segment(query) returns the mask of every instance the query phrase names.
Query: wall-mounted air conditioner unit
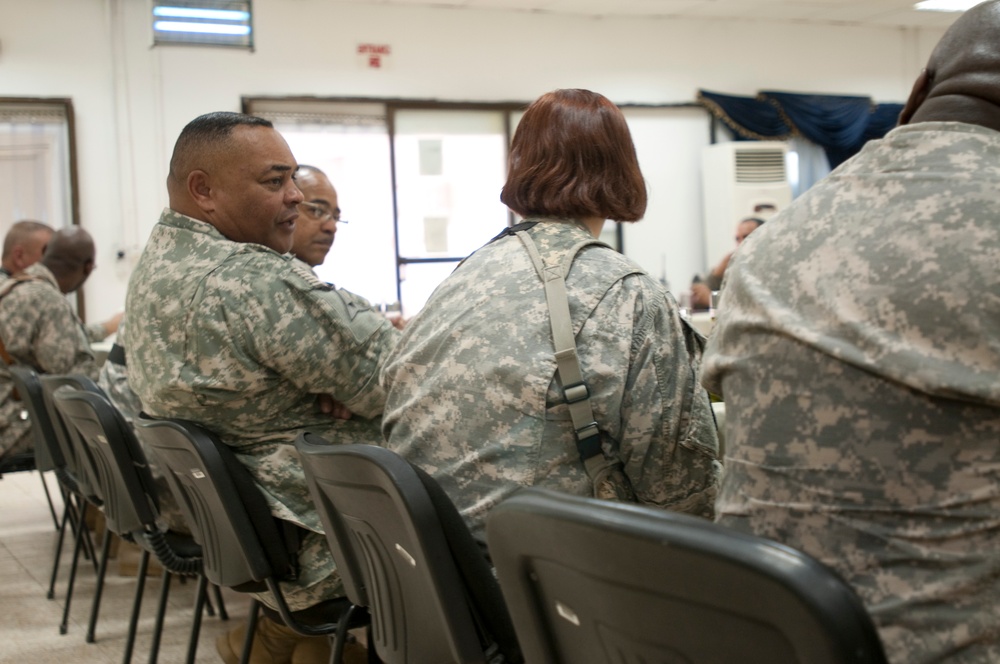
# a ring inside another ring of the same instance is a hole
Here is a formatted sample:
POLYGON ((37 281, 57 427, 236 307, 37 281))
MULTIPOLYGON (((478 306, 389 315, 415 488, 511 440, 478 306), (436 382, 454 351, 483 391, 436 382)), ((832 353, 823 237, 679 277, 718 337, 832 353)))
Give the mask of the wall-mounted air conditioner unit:
POLYGON ((788 148, 784 142, 740 141, 715 144, 706 147, 703 152, 702 175, 704 204, 705 262, 709 269, 735 248, 735 228, 740 219, 749 216, 769 217, 788 206, 792 199, 792 191, 787 179, 785 156, 788 148))

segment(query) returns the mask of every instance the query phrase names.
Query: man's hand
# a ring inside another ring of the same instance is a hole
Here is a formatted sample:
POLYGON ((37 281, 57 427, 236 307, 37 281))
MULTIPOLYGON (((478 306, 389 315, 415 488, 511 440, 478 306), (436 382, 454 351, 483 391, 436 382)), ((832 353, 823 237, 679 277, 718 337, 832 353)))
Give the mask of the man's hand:
POLYGON ((106 332, 105 337, 115 333, 118 329, 124 314, 124 312, 119 312, 101 324, 106 332))
POLYGON ((711 304, 711 292, 706 283, 698 282, 691 285, 691 306, 693 310, 705 310, 710 308, 711 304))
POLYGON ((347 420, 351 419, 353 414, 348 408, 328 394, 322 394, 317 396, 317 406, 319 411, 324 414, 329 414, 333 419, 347 420))

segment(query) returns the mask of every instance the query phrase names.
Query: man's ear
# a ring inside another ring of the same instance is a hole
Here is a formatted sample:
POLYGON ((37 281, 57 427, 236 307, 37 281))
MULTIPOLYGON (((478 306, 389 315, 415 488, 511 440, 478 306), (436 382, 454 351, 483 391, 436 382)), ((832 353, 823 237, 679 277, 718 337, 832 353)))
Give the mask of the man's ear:
POLYGON ((925 68, 920 73, 915 81, 909 97, 900 114, 898 121, 898 125, 904 125, 909 123, 915 113, 927 98, 929 94, 934 75, 932 72, 925 68))
POLYGON ((15 245, 12 249, 10 255, 10 263, 15 266, 16 271, 21 271, 24 267, 24 258, 25 250, 23 246, 19 245, 15 245))
POLYGON ((187 191, 192 200, 205 212, 212 212, 215 208, 215 204, 213 194, 213 190, 210 184, 208 174, 201 170, 195 170, 190 172, 187 178, 187 191))

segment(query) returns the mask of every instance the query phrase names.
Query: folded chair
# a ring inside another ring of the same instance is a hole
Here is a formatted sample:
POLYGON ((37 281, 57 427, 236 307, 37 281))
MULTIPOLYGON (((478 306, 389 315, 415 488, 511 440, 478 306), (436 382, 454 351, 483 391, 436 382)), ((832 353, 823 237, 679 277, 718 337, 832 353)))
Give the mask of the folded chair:
MULTIPOLYGON (((143 550, 124 657, 126 663, 131 661, 149 557, 152 552, 163 566, 164 572, 150 654, 150 663, 156 662, 172 576, 198 576, 198 583, 187 660, 189 664, 195 661, 202 614, 206 598, 206 579, 202 574, 202 551, 191 535, 166 529, 158 523, 159 505, 156 488, 144 453, 127 421, 102 393, 64 388, 53 392, 54 402, 67 424, 79 434, 78 440, 87 446, 104 503, 106 530, 98 582, 106 571, 108 546, 112 532, 126 540, 138 544, 143 550)), ((99 608, 101 587, 99 583, 92 611, 87 640, 92 642, 99 608)), ((221 615, 225 619, 225 608, 217 592, 221 615)), ((88 378, 76 377, 85 386, 88 378)))
POLYGON ((332 445, 317 435, 302 433, 295 441, 324 530, 350 601, 368 608, 372 618, 371 639, 380 658, 387 664, 468 663, 502 664, 523 661, 502 597, 482 548, 477 544, 453 504, 435 480, 390 450, 370 445, 332 445))
POLYGON ((526 658, 531 662, 668 662, 708 664, 886 664, 877 631, 860 600, 838 575, 811 557, 783 545, 746 534, 695 517, 635 505, 595 500, 537 489, 523 489, 493 509, 486 522, 489 549, 526 658))
MULTIPOLYGON (((351 611, 351 603, 345 598, 338 598, 302 612, 292 612, 278 583, 294 574, 297 565, 298 527, 273 517, 264 497, 248 470, 214 434, 192 422, 176 419, 151 419, 144 416, 136 420, 136 434, 156 457, 204 553, 204 573, 212 583, 242 592, 270 592, 277 605, 276 619, 303 636, 334 636, 338 633, 367 623, 367 613, 351 611), (315 622, 318 613, 323 622, 315 622)), ((255 600, 249 613, 241 663, 249 661, 259 605, 255 600)), ((332 661, 339 661, 344 642, 343 638, 333 642, 332 661)))

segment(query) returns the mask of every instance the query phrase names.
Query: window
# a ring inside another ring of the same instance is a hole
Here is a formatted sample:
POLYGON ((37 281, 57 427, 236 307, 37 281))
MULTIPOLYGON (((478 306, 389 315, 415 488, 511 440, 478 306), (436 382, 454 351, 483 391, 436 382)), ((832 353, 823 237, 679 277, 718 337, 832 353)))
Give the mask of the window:
MULTIPOLYGON (((401 310, 405 318, 417 314, 439 283, 468 255, 517 219, 498 199, 505 180, 508 146, 524 106, 514 103, 466 103, 365 99, 243 98, 243 112, 270 119, 285 138, 298 162, 315 166, 326 172, 335 188, 346 224, 339 225, 333 248, 316 272, 321 278, 360 295, 380 307, 401 310)), ((692 169, 709 137, 707 112, 694 104, 665 107, 623 107, 635 140, 640 163, 651 193, 646 223, 637 225, 606 224, 601 239, 620 251, 628 245, 630 255, 656 279, 679 282, 702 269, 699 256, 687 249, 702 242, 699 223, 690 223, 701 216, 697 169, 692 169), (671 231, 677 242, 662 242, 663 225, 683 230, 671 231)))
POLYGON ((244 99, 244 111, 271 120, 286 140, 297 161, 323 169, 334 185, 346 224, 339 225, 333 248, 316 272, 323 279, 362 296, 383 309, 400 309, 406 318, 417 314, 432 292, 460 261, 508 225, 512 217, 498 198, 506 175, 509 115, 518 108, 514 105, 425 103, 373 100, 271 99, 244 99))
POLYGON ((252 49, 253 44, 251 0, 154 0, 152 17, 154 45, 175 44, 226 46, 252 49))
MULTIPOLYGON (((73 105, 68 98, 0 98, 0 241, 14 222, 22 220, 40 221, 58 229, 79 223, 78 199, 76 193, 77 175, 75 161, 73 105)), ((76 291, 77 312, 84 312, 83 289, 76 291)))

